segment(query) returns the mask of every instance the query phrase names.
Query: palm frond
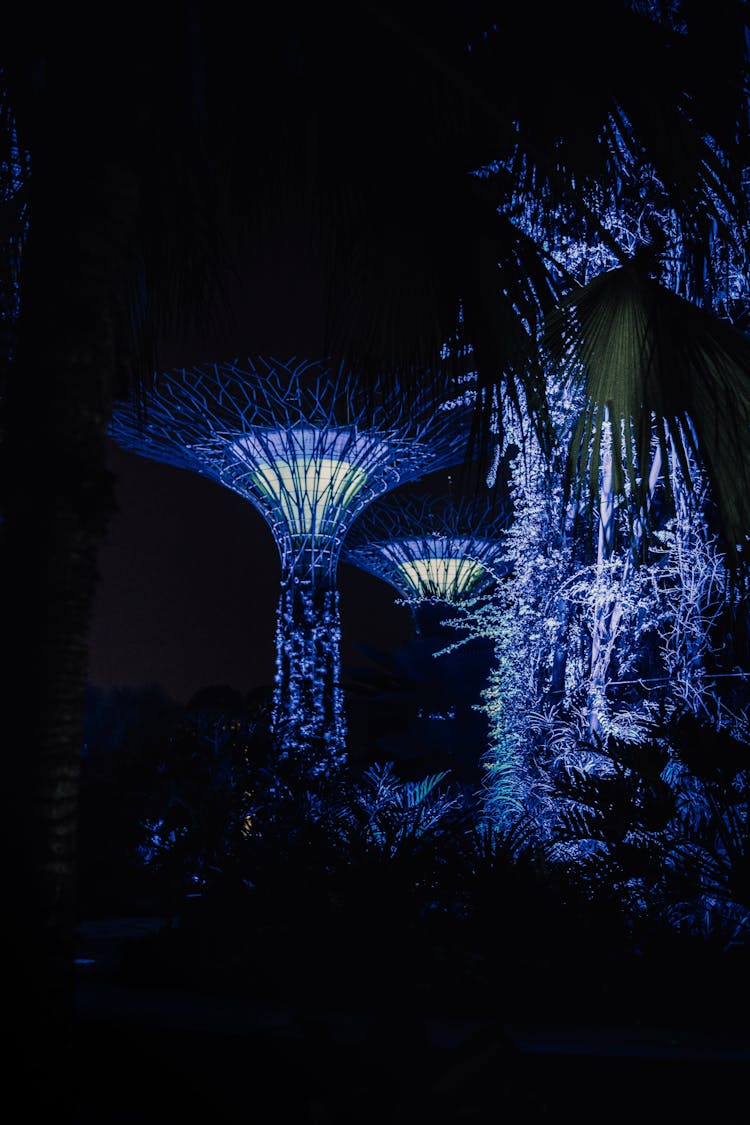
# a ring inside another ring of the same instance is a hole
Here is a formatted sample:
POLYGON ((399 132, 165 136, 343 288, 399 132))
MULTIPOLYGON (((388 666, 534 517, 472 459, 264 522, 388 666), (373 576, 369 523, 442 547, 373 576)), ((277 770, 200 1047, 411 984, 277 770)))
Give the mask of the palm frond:
MULTIPOLYGON (((605 411, 611 424, 613 491, 622 496, 628 494, 641 506, 645 506, 648 458, 656 418, 664 422, 655 432, 665 454, 667 438, 680 455, 680 470, 688 487, 692 487, 689 454, 705 469, 718 511, 729 559, 738 564, 750 530, 750 340, 731 325, 680 297, 650 277, 635 262, 602 274, 565 301, 548 320, 545 344, 569 381, 583 387, 586 403, 573 432, 568 455, 567 488, 576 492, 587 482, 591 500, 597 495, 605 411)), ((671 485, 669 457, 663 457, 666 487, 671 485)))
POLYGON ((405 790, 404 795, 407 808, 413 808, 424 802, 432 792, 445 778, 448 774, 448 771, 440 771, 440 772, 426 776, 416 781, 407 781, 405 784, 405 790))

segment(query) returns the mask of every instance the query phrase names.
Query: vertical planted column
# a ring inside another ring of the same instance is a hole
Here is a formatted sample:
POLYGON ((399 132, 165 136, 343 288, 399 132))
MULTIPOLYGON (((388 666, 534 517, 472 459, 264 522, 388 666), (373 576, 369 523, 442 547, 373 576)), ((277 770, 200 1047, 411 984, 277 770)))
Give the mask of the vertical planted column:
POLYGON ((321 575, 322 581, 290 575, 282 581, 277 614, 276 641, 277 658, 274 691, 273 726, 284 754, 319 748, 315 759, 322 764, 336 761, 345 745, 345 728, 340 681, 340 651, 341 633, 337 590, 327 575, 321 575))

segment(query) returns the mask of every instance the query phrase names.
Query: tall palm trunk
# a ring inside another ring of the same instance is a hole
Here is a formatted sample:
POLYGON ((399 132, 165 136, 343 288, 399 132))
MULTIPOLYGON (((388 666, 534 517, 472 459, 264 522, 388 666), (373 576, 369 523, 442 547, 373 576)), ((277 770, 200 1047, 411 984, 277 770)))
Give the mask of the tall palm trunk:
POLYGON ((594 579, 596 593, 593 617, 591 624, 591 646, 588 691, 588 723, 590 732, 595 736, 602 736, 602 726, 600 716, 616 621, 618 604, 616 599, 613 606, 611 583, 607 565, 612 557, 615 527, 615 501, 613 487, 612 445, 608 407, 603 411, 601 457, 601 478, 599 494, 599 512, 597 540, 597 554, 594 579))
MULTIPOLYGON (((629 550, 625 553, 622 571, 616 585, 608 567, 614 555, 616 506, 615 500, 613 456, 611 434, 605 433, 602 442, 602 462, 595 584, 597 596, 592 626, 588 705, 589 730, 596 736, 602 736, 601 714, 612 660, 623 615, 622 593, 630 580, 634 568, 642 558, 649 512, 662 471, 662 447, 658 440, 654 441, 644 507, 633 521, 629 550)), ((612 426, 608 411, 605 407, 604 416, 605 430, 612 426)))
POLYGON ((15 354, 3 409, 1 581, 5 651, 11 657, 2 680, 4 730, 6 734, 2 817, 7 948, 2 964, 14 987, 3 1015, 14 1080, 22 1084, 25 1109, 53 1109, 57 1121, 73 1113, 72 1056, 74 1025, 74 947, 76 931, 76 845, 79 777, 89 633, 97 578, 97 552, 113 505, 111 481, 105 463, 105 440, 119 348, 114 326, 135 210, 136 192, 116 167, 74 169, 66 181, 60 150, 48 156, 40 149, 34 164, 29 233, 22 268, 22 297, 15 354))

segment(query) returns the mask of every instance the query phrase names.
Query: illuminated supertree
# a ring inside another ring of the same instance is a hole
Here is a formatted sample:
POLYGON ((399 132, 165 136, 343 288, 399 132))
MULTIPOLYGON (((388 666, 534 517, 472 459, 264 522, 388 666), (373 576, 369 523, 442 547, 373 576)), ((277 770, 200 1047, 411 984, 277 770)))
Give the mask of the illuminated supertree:
POLYGON ((244 360, 158 374, 139 400, 116 404, 110 433, 118 444, 147 457, 199 473, 248 499, 267 520, 281 557, 281 589, 277 613, 273 729, 282 757, 295 752, 313 754, 319 773, 343 761, 345 732, 340 682, 340 623, 336 573, 343 540, 353 521, 374 499, 397 486, 465 458, 470 421, 470 409, 454 400, 438 400, 434 387, 406 398, 395 384, 364 387, 352 373, 321 361, 278 360, 256 356, 244 360))
POLYGON ((505 572, 502 532, 510 523, 510 506, 481 494, 462 499, 448 495, 421 495, 403 487, 376 501, 356 520, 343 546, 342 561, 365 570, 389 584, 411 610, 416 636, 392 655, 373 653, 373 659, 389 672, 381 697, 378 734, 368 733, 373 704, 359 684, 363 706, 358 709, 356 692, 349 701, 352 730, 359 719, 359 738, 373 751, 399 761, 401 769, 433 771, 444 767, 471 792, 481 778, 479 763, 486 747, 487 720, 476 708, 494 656, 492 645, 479 638, 468 636, 461 627, 463 607, 489 591, 505 572))
POLYGON ((508 526, 510 507, 483 497, 453 499, 452 495, 410 495, 401 489, 370 506, 356 521, 345 542, 342 560, 365 570, 390 584, 411 608, 418 633, 424 625, 429 606, 455 606, 488 591, 504 573, 502 531, 508 526))

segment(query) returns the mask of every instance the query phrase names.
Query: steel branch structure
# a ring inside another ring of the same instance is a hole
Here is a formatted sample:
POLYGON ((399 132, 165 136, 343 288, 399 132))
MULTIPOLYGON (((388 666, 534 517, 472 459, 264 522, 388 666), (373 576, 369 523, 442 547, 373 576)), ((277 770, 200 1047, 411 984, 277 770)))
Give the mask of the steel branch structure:
POLYGON ((395 487, 461 461, 466 456, 471 408, 448 396, 437 398, 434 389, 405 397, 395 385, 364 388, 350 372, 322 361, 284 360, 255 356, 244 360, 158 374, 138 401, 116 403, 110 433, 117 443, 146 457, 199 473, 243 496, 261 512, 271 530, 281 558, 281 587, 277 615, 273 724, 282 753, 313 752, 322 772, 344 759, 345 726, 340 685, 340 623, 336 571, 344 539, 354 519, 374 500, 395 487))
POLYGON ((411 607, 419 631, 419 612, 426 604, 448 603, 453 605, 486 592, 504 572, 501 531, 508 526, 510 508, 485 498, 455 500, 450 496, 411 496, 400 490, 370 506, 356 521, 347 539, 342 556, 343 561, 361 568, 389 583, 411 607))

